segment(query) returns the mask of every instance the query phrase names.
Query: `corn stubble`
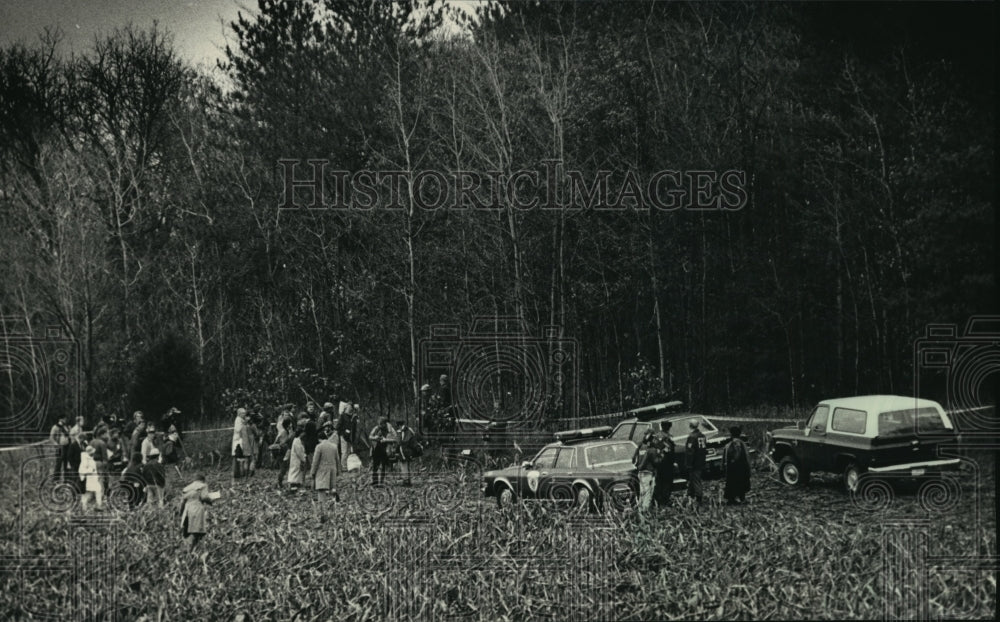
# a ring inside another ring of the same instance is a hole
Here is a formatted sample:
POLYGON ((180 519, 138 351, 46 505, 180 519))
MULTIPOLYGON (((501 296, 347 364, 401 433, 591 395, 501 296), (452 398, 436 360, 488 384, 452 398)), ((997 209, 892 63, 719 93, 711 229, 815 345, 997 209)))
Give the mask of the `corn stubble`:
MULTIPOLYGON (((882 526, 893 520, 926 515, 913 494, 898 496, 886 511, 872 512, 854 507, 833 480, 818 479, 805 491, 783 488, 766 470, 756 471, 749 506, 731 508, 720 505, 721 482, 709 485, 710 501, 704 508, 675 507, 656 515, 611 512, 583 515, 532 503, 502 513, 490 499, 480 500, 476 477, 453 478, 448 497, 440 498, 447 474, 415 476, 415 488, 393 487, 390 506, 375 515, 361 510, 357 499, 367 491, 368 475, 346 478, 341 487, 342 503, 319 509, 309 495, 275 496, 269 471, 234 486, 222 469, 210 473, 209 485, 225 495, 212 509, 210 533, 193 553, 183 551, 174 506, 113 514, 117 532, 108 581, 117 610, 86 610, 97 618, 171 620, 229 618, 242 611, 256 620, 359 620, 463 618, 473 620, 590 619, 827 619, 884 617, 889 602, 915 602, 916 594, 904 580, 899 588, 886 584, 882 567, 888 553, 896 564, 918 563, 915 551, 896 551, 884 540, 882 526)), ((28 557, 72 555, 74 527, 68 513, 44 512, 30 497, 25 499, 24 527, 18 527, 20 508, 8 475, 5 482, 0 555, 22 557, 20 574, 8 563, 0 575, 0 619, 28 619, 28 611, 45 611, 63 618, 76 617, 96 600, 71 569, 31 568, 28 557)), ((932 553, 956 556, 996 555, 994 485, 991 477, 975 488, 966 484, 960 501, 925 526, 932 553), (980 525, 970 519, 978 495, 980 525)), ((993 569, 950 566, 930 569, 924 592, 924 613, 935 618, 982 618, 996 611, 996 583, 993 569)), ((992 462, 981 470, 992 474, 992 462)))

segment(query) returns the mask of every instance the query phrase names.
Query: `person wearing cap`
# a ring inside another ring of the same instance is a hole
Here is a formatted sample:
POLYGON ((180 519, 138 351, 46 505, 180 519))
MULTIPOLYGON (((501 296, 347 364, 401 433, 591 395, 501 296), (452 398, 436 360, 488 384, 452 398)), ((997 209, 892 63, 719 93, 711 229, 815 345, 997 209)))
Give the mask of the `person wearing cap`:
POLYGON ((208 514, 207 505, 212 504, 214 500, 218 498, 219 493, 210 493, 203 474, 198 474, 193 482, 187 485, 182 491, 183 510, 181 516, 181 532, 190 552, 207 533, 208 523, 208 514))
POLYGON ((183 450, 179 433, 174 425, 170 425, 163 447, 162 456, 162 460, 165 465, 172 465, 175 469, 179 477, 180 473, 179 465, 183 458, 183 450))
POLYGON ((695 500, 699 505, 703 503, 704 497, 702 474, 705 465, 707 450, 706 438, 701 431, 697 420, 693 420, 689 423, 691 431, 687 439, 685 447, 685 459, 688 472, 687 478, 688 482, 688 496, 695 500))
POLYGON ((388 422, 388 417, 380 416, 378 422, 369 435, 369 440, 371 444, 372 472, 373 476, 372 486, 383 486, 387 468, 391 465, 389 451, 391 443, 397 442, 396 432, 388 422))
POLYGON ((95 447, 88 445, 81 454, 81 460, 78 469, 78 473, 80 478, 83 483, 83 492, 81 500, 81 506, 84 512, 88 511, 89 507, 89 503, 92 498, 96 498, 96 508, 103 511, 103 487, 97 465, 94 458, 96 451, 95 447))
POLYGON ((339 502, 339 495, 336 488, 336 479, 341 471, 341 464, 337 436, 332 425, 327 425, 325 429, 327 433, 326 438, 318 444, 314 452, 310 474, 314 482, 320 507, 325 507, 327 490, 339 502))
POLYGON ((162 428, 168 430, 172 427, 176 427, 178 434, 180 428, 178 415, 182 413, 177 407, 171 407, 162 418, 161 423, 162 428))

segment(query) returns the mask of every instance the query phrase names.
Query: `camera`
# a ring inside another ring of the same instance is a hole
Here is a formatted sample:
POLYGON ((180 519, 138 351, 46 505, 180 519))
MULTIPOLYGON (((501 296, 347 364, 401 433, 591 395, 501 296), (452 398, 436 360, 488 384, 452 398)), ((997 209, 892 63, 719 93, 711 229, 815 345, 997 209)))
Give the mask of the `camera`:
POLYGON ((70 422, 81 413, 80 394, 80 365, 79 344, 69 336, 68 331, 61 325, 47 325, 40 334, 32 334, 28 318, 4 316, 0 318, 0 372, 8 381, 11 401, 3 400, 0 406, 0 437, 15 442, 47 432, 45 426, 52 423, 61 414, 70 422))
POLYGON ((539 336, 531 336, 522 321, 509 317, 476 317, 468 334, 463 334, 458 324, 439 324, 431 327, 429 338, 420 340, 419 384, 429 383, 432 390, 448 394, 452 409, 459 421, 477 421, 487 426, 491 423, 504 423, 507 430, 529 431, 539 429, 545 417, 569 418, 578 416, 577 341, 564 337, 561 326, 544 326, 539 336), (442 374, 448 376, 443 387, 440 382, 442 374))
POLYGON ((993 445, 1000 430, 993 405, 996 399, 996 383, 1000 376, 1000 316, 974 316, 967 321, 964 333, 960 335, 956 324, 928 324, 925 336, 915 341, 914 384, 914 395, 934 399, 946 405, 956 428, 961 434, 964 441, 981 441, 993 445))

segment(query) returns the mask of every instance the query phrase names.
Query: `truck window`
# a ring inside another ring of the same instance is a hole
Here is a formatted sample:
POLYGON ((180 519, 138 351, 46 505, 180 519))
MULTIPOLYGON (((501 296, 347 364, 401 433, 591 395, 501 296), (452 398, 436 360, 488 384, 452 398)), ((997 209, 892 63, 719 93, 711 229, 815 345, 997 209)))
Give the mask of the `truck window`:
POLYGON ((880 413, 878 419, 878 436, 902 436, 923 433, 938 432, 948 429, 943 419, 937 409, 932 407, 894 411, 880 413))
POLYGON ((864 434, 866 429, 867 414, 865 411, 843 408, 835 408, 830 426, 833 431, 844 432, 854 434, 864 434))
POLYGON ((820 432, 826 432, 827 421, 829 412, 829 406, 825 405, 819 405, 816 408, 810 418, 808 428, 813 431, 820 432))

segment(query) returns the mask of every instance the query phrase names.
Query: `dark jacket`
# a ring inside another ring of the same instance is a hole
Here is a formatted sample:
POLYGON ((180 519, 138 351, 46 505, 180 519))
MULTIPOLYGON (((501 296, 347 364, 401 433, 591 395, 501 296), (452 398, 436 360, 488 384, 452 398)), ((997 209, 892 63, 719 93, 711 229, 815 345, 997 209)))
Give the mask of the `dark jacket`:
POLYGON ((688 437, 685 447, 685 451, 686 465, 688 469, 700 470, 704 468, 706 459, 707 449, 705 436, 700 429, 694 429, 688 437))

